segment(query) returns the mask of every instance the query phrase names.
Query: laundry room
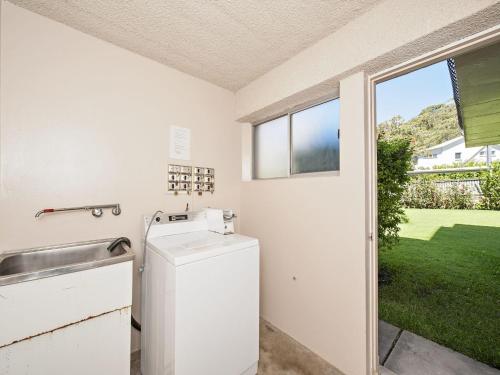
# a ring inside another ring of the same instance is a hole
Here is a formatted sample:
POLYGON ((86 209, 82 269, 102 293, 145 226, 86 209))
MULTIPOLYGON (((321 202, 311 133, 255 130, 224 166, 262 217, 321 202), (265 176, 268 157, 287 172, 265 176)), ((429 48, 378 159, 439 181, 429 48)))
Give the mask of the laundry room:
POLYGON ((305 1, 152 1, 0 0, 0 318, 0 375, 93 374, 120 375, 345 375, 392 374, 378 364, 376 225, 376 131, 372 123, 373 112, 372 75, 479 33, 499 39, 500 6, 493 0, 466 2, 442 18, 442 5, 426 0, 426 11, 410 0, 305 1), (411 20, 427 17, 425 29, 420 22, 391 25, 394 18, 411 20))

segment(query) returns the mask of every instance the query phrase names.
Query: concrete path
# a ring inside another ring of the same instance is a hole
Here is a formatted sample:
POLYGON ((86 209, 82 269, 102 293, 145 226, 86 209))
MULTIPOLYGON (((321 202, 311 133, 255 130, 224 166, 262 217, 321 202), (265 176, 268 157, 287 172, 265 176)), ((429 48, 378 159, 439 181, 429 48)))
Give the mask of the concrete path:
POLYGON ((379 375, 398 375, 396 374, 392 371, 383 366, 380 366, 379 369, 379 375))
POLYGON ((386 322, 379 321, 379 358, 382 366, 380 374, 414 375, 500 375, 500 371, 470 358, 464 355, 407 331, 402 330, 386 322))
POLYGON ((378 331, 379 339, 379 360, 381 364, 385 363, 389 354, 392 350, 397 340, 402 332, 401 329, 386 322, 379 319, 378 331))

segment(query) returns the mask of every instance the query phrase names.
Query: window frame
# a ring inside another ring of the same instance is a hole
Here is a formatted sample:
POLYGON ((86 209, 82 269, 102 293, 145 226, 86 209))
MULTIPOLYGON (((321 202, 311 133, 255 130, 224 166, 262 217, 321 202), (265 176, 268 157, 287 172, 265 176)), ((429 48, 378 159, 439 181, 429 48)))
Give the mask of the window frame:
POLYGON ((252 180, 256 181, 261 180, 286 179, 293 178, 298 178, 322 176, 336 176, 340 175, 340 165, 338 170, 334 170, 314 172, 310 172, 292 173, 292 164, 293 160, 292 155, 293 150, 292 143, 293 138, 292 125, 292 115, 306 110, 335 100, 339 100, 339 124, 338 128, 339 134, 339 160, 340 158, 340 151, 341 147, 340 142, 340 131, 341 127, 340 118, 340 95, 334 95, 336 96, 321 99, 322 100, 295 107, 289 111, 276 116, 271 117, 265 120, 252 124, 252 173, 252 180), (255 128, 285 116, 287 117, 288 156, 287 176, 256 178, 255 163, 255 144, 256 146, 255 137, 255 128))

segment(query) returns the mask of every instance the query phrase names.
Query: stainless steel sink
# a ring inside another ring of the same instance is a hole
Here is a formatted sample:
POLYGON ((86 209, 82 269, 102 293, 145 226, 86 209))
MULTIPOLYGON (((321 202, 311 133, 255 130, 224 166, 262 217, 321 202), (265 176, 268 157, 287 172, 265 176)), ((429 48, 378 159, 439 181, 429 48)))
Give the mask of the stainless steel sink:
POLYGON ((122 242, 111 251, 106 248, 112 243, 114 239, 104 239, 98 240, 19 250, 0 254, 0 286, 15 283, 64 274, 108 265, 116 263, 128 261, 133 259, 134 255, 128 246, 122 242))

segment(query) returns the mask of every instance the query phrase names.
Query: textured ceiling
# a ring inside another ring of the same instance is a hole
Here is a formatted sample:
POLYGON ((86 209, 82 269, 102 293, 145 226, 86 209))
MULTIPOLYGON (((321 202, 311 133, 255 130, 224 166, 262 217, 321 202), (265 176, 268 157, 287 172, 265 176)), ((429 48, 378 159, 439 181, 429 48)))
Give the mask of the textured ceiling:
POLYGON ((231 90, 237 90, 294 55, 347 23, 376 4, 381 0, 87 0, 8 0, 15 4, 152 59, 231 90))

